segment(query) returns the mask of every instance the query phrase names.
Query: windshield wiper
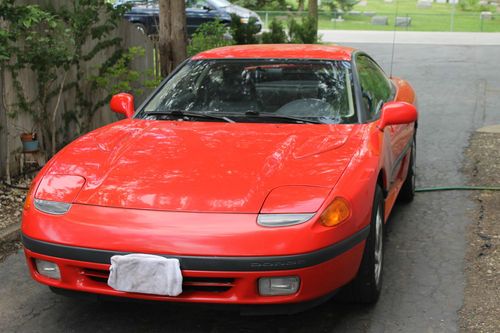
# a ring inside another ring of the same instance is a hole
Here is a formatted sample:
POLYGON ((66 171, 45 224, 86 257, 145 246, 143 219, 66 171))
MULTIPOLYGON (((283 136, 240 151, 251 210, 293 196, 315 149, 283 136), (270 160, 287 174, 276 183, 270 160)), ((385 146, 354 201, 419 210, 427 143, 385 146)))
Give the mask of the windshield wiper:
POLYGON ((157 111, 145 112, 146 115, 164 115, 178 117, 186 117, 212 119, 222 120, 230 123, 234 123, 235 121, 227 117, 223 116, 218 116, 205 113, 189 112, 184 111, 180 110, 168 110, 166 111, 157 111))
POLYGON ((323 122, 296 117, 289 116, 276 114, 268 113, 263 113, 256 111, 249 111, 245 112, 245 115, 250 116, 256 116, 266 118, 273 118, 278 119, 291 120, 297 122, 309 123, 316 124, 323 124, 323 122))

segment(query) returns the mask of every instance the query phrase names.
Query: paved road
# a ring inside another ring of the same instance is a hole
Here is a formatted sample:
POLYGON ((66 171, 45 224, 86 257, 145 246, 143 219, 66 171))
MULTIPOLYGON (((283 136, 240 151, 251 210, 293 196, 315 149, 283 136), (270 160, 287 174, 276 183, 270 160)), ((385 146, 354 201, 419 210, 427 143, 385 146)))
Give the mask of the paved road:
MULTIPOLYGON (((464 192, 456 192, 419 194, 411 205, 397 207, 392 216, 386 249, 385 283, 381 299, 375 307, 363 307, 331 302, 299 315, 271 317, 241 317, 236 314, 196 308, 167 305, 132 304, 100 304, 64 298, 54 295, 46 288, 31 281, 28 275, 21 252, 13 255, 0 265, 0 332, 105 332, 109 331, 134 332, 334 332, 457 332, 457 313, 463 301, 463 260, 465 248, 465 226, 470 223, 469 214, 476 207, 464 192)), ((486 46, 477 47, 401 45, 396 48, 395 74, 410 79, 418 92, 421 115, 418 141, 418 182, 419 186, 463 184, 465 180, 460 170, 463 160, 462 152, 472 131, 484 125, 500 123, 500 78, 498 70, 500 47, 486 46)), ((391 54, 389 46, 382 44, 358 45, 368 51, 387 68, 391 54)))

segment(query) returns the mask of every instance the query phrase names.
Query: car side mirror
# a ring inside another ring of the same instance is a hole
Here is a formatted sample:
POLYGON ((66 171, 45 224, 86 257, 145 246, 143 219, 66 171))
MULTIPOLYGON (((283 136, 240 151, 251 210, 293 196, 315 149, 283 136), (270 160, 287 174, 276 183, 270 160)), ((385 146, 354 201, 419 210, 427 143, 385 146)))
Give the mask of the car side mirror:
POLYGON ((414 122, 418 119, 418 114, 415 106, 412 104, 404 102, 388 102, 383 105, 379 122, 378 127, 381 130, 390 125, 407 124, 414 122))
POLYGON ((124 115, 128 118, 132 117, 134 113, 134 98, 131 94, 125 93, 120 93, 113 96, 112 97, 110 103, 110 109, 114 112, 119 113, 124 115))

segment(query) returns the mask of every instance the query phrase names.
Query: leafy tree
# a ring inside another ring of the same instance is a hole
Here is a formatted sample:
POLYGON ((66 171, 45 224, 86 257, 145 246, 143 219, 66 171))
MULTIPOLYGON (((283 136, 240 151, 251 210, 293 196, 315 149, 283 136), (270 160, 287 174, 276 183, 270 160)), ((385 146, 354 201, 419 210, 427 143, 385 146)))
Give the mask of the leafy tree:
POLYGON ((188 55, 191 56, 203 51, 214 48, 219 47, 231 45, 234 43, 229 39, 225 37, 228 30, 226 26, 217 20, 218 21, 208 22, 200 25, 192 37, 190 43, 188 47, 188 55))
POLYGON ((274 18, 269 25, 269 32, 264 32, 262 35, 262 43, 267 44, 273 44, 286 43, 288 42, 288 38, 283 25, 278 19, 274 18))
MULTIPOLYGON (((318 0, 309 0, 308 3, 308 14, 309 20, 307 20, 307 24, 314 28, 314 33, 317 34, 318 26, 318 0)), ((303 26, 305 21, 303 19, 303 26)))
MULTIPOLYGON (((113 65, 99 68, 99 75, 90 76, 91 89, 105 91, 107 95, 102 99, 107 102, 111 99, 112 95, 122 92, 128 92, 136 95, 140 95, 144 93, 143 87, 148 88, 155 88, 160 84, 161 78, 157 78, 150 72, 140 72, 136 70, 131 70, 130 65, 133 60, 144 56, 145 52, 144 48, 140 47, 132 47, 122 53, 118 59, 113 65)), ((101 103, 98 99, 92 107, 94 108, 101 103)))
POLYGON ((66 6, 61 7, 58 11, 69 30, 70 38, 75 41, 75 47, 72 57, 72 65, 77 74, 75 80, 68 82, 64 88, 66 90, 75 89, 76 99, 74 109, 64 111, 63 117, 66 124, 65 129, 70 128, 69 123, 77 124, 74 133, 66 132, 67 141, 72 140, 76 134, 88 132, 91 128, 92 119, 100 107, 106 104, 110 100, 105 98, 97 99, 98 94, 95 86, 91 84, 88 92, 90 82, 93 75, 86 64, 91 61, 102 52, 109 49, 114 49, 113 54, 98 67, 98 73, 104 72, 107 67, 111 66, 120 58, 123 51, 121 47, 122 41, 120 37, 111 37, 111 33, 115 30, 122 19, 123 14, 128 10, 129 6, 119 6, 115 8, 110 4, 101 0, 80 0, 68 2, 66 6), (89 51, 83 45, 94 45, 89 51))
POLYGON ((325 5, 332 11, 338 11, 338 9, 340 9, 344 12, 348 12, 360 1, 356 0, 325 0, 321 3, 325 5))
POLYGON ((255 17, 250 17, 246 24, 242 22, 241 17, 235 14, 231 14, 231 25, 230 23, 231 33, 234 41, 236 45, 251 44, 257 44, 258 42, 256 35, 259 31, 259 27, 256 25, 257 21, 255 17))
MULTIPOLYGON (((54 138, 56 129, 54 124, 62 90, 56 83, 60 74, 68 71, 71 60, 71 50, 74 46, 73 40, 69 37, 63 21, 56 15, 35 5, 18 6, 12 1, 8 0, 2 2, 3 19, 7 21, 6 28, 1 35, 9 37, 7 43, 3 48, 3 58, 2 67, 3 75, 7 68, 12 76, 14 87, 19 101, 16 106, 22 111, 30 113, 34 122, 39 127, 41 134, 45 135, 44 142, 48 148, 50 141, 52 144, 52 152, 54 152, 54 138), (36 76, 37 92, 33 100, 28 100, 24 89, 18 79, 18 72, 24 69, 31 69, 36 76), (49 103, 55 96, 59 97, 55 109, 49 109, 49 103), (10 60, 5 60, 8 55, 10 60)), ((5 105, 6 110, 10 108, 5 105)))
POLYGON ((61 139, 68 141, 91 129, 91 121, 99 108, 109 102, 110 93, 120 79, 124 83, 130 83, 140 77, 141 83, 150 86, 157 82, 155 75, 149 72, 139 74, 129 69, 131 59, 142 54, 136 50, 123 51, 121 38, 113 37, 112 33, 121 22, 123 13, 127 10, 126 6, 114 7, 110 4, 101 0, 82 0, 65 3, 56 9, 51 7, 43 8, 31 5, 18 5, 12 0, 0 0, 0 62, 1 78, 5 81, 5 72, 9 71, 13 76, 12 84, 17 94, 17 104, 11 106, 3 105, 14 116, 16 110, 28 112, 39 129, 42 139, 43 148, 54 153, 61 139), (35 74, 37 91, 35 98, 28 100, 17 74, 23 69, 29 69, 35 74), (77 98, 72 108, 66 108, 62 116, 65 126, 58 126, 56 122, 62 94, 73 89, 77 98), (95 63, 96 56, 111 48, 113 54, 92 68, 87 65, 91 61, 95 63), (101 75, 111 82, 105 89, 103 83, 94 78, 101 75), (55 107, 49 109, 55 99, 55 107))
POLYGON ((292 18, 289 22, 289 33, 290 41, 293 43, 313 44, 318 42, 317 29, 317 20, 312 17, 308 16, 302 18, 301 23, 292 18))
POLYGON ((247 8, 257 10, 286 10, 287 8, 287 4, 286 0, 236 0, 231 2, 233 2, 233 3, 241 6, 247 8))
MULTIPOLYGON (((10 155, 9 146, 10 148, 9 118, 15 118, 17 113, 7 101, 6 92, 8 80, 6 75, 10 72, 14 78, 20 66, 17 60, 17 55, 21 51, 17 40, 23 40, 27 31, 47 18, 48 14, 42 10, 38 6, 28 5, 20 7, 15 4, 14 0, 0 0, 0 77, 2 90, 1 93, 2 107, 6 115, 5 122, 2 126, 5 130, 6 143, 5 144, 7 153, 5 162, 6 168, 6 182, 10 184, 11 180, 10 173, 10 155)), ((18 94, 22 93, 22 89, 17 89, 18 94)))

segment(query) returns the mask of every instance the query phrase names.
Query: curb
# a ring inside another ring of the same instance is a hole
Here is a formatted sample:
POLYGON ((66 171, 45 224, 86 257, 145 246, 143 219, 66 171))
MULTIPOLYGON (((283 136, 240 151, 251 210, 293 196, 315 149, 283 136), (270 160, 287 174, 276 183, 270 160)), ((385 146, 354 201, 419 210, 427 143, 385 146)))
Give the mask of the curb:
POLYGON ((0 244, 20 240, 20 222, 14 224, 9 226, 3 230, 0 231, 0 244))

